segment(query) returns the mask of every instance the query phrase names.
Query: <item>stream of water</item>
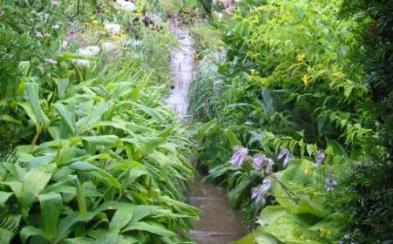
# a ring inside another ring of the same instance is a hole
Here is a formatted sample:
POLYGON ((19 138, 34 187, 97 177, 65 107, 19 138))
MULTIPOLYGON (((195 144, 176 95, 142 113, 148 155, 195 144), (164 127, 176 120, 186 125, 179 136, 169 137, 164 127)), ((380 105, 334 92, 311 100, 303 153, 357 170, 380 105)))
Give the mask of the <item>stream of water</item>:
MULTIPOLYGON (((190 231, 190 235, 196 243, 205 244, 223 244, 230 243, 241 238, 246 232, 240 215, 238 211, 234 211, 229 205, 226 195, 225 189, 204 181, 198 175, 190 186, 189 199, 189 203, 199 208, 200 212, 200 220, 194 224, 194 229, 190 231)), ((172 19, 169 23, 170 30, 175 35, 179 42, 179 47, 172 51, 171 60, 171 68, 173 75, 173 84, 171 92, 166 102, 177 113, 184 123, 191 122, 187 114, 188 110, 188 96, 189 88, 193 79, 194 61, 193 61, 195 52, 193 48, 193 40, 187 31, 177 25, 176 20, 172 19)))

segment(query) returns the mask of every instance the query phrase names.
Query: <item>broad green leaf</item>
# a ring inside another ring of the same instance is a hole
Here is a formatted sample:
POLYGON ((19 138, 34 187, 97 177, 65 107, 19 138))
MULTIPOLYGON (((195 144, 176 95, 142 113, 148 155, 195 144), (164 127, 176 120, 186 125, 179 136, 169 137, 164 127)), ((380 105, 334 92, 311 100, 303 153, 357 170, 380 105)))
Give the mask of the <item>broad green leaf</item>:
POLYGON ((137 223, 132 223, 127 226, 124 230, 124 232, 134 230, 139 230, 148 232, 159 235, 165 237, 173 237, 177 234, 171 231, 170 231, 163 226, 157 223, 153 222, 135 222, 137 223))
POLYGON ((35 122, 37 127, 42 127, 46 128, 49 125, 50 121, 42 110, 40 103, 39 94, 39 90, 38 84, 34 83, 27 83, 26 86, 26 99, 28 103, 21 107, 25 108, 29 107, 28 111, 26 111, 31 119, 35 122))
POLYGON ((80 133, 87 129, 93 124, 101 120, 101 119, 103 115, 108 109, 108 104, 106 103, 101 103, 99 104, 94 106, 91 112, 85 117, 77 121, 77 126, 76 126, 79 133, 80 133))
POLYGON ((9 244, 16 233, 12 231, 5 229, 1 227, 0 228, 0 243, 5 244, 9 244))
POLYGON ((273 106, 273 100, 270 91, 267 89, 263 89, 262 92, 262 96, 264 105, 264 109, 265 107, 267 113, 270 115, 272 114, 274 109, 273 106))
POLYGON ((81 214, 83 215, 87 214, 87 207, 85 194, 84 190, 79 181, 78 180, 77 187, 77 197, 78 207, 81 214))
POLYGON ((67 89, 69 85, 69 79, 65 78, 66 79, 59 79, 57 83, 57 87, 59 99, 64 99, 66 94, 67 89))
POLYGON ((60 244, 89 244, 94 243, 94 240, 90 238, 85 237, 83 237, 78 238, 71 238, 65 239, 60 242, 60 244))
POLYGON ((45 239, 47 239, 45 234, 43 230, 40 229, 33 226, 27 226, 23 228, 22 229, 20 232, 20 237, 22 241, 22 243, 27 243, 28 239, 31 237, 36 236, 40 236, 44 238, 45 239))
POLYGON ((24 76, 28 76, 30 68, 30 61, 20 61, 18 65, 19 72, 24 76))
POLYGON ((117 232, 117 233, 121 232, 119 231, 130 222, 133 216, 134 208, 134 206, 133 205, 129 205, 127 206, 123 206, 119 207, 112 218, 112 219, 109 225, 109 229, 117 232))
POLYGON ((50 193, 43 194, 38 197, 40 202, 41 208, 41 220, 43 227, 43 229, 49 239, 51 239, 55 237, 57 233, 57 231, 59 220, 60 215, 63 203, 62 202, 62 196, 58 193, 52 192, 48 192, 50 193))
POLYGON ((158 111, 154 109, 146 106, 142 104, 136 103, 135 104, 136 107, 144 112, 149 115, 158 122, 161 123, 165 123, 165 121, 162 115, 157 112, 158 111))
POLYGON ((8 192, 0 191, 0 205, 5 203, 9 198, 11 195, 12 197, 12 193, 8 192))
POLYGON ((34 168, 32 170, 28 171, 23 180, 22 187, 22 194, 20 198, 20 202, 22 207, 22 213, 26 218, 28 215, 28 213, 32 205, 39 193, 43 190, 50 180, 55 168, 52 164, 44 167, 34 168))
POLYGON ((73 135, 75 133, 76 129, 75 114, 68 110, 68 108, 61 103, 59 102, 58 102, 54 104, 54 106, 59 113, 62 118, 64 122, 67 126, 73 135))
POLYGON ((102 145, 111 145, 116 144, 119 140, 119 138, 115 135, 101 135, 99 136, 87 136, 81 137, 81 139, 87 142, 102 145))

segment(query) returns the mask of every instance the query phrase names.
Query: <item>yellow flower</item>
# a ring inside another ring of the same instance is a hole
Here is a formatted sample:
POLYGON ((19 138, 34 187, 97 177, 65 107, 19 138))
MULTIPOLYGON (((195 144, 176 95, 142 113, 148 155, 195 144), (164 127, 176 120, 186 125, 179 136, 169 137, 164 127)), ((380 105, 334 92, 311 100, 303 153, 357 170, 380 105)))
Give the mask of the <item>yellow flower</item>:
POLYGON ((309 77, 307 74, 303 76, 302 79, 304 85, 307 86, 308 86, 310 82, 309 77))
POLYGON ((121 33, 114 35, 113 38, 114 40, 119 41, 126 39, 127 36, 125 34, 121 33))
POLYGON ((298 54, 296 57, 297 62, 304 62, 305 58, 305 55, 303 54, 298 54))
POLYGON ((99 21, 97 20, 93 20, 92 23, 94 25, 99 25, 99 21))
POLYGON ((313 168, 311 164, 307 164, 304 169, 304 173, 309 176, 311 176, 313 172, 313 168))

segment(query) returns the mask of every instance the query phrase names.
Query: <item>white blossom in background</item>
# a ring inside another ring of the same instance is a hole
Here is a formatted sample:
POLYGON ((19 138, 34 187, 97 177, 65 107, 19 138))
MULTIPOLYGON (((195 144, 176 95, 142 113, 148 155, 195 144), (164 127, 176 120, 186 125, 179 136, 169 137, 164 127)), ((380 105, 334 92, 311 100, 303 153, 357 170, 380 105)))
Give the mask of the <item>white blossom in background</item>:
POLYGON ((60 28, 60 24, 58 23, 56 23, 50 27, 53 29, 59 29, 60 28))
POLYGON ((121 31, 121 26, 119 24, 115 23, 105 23, 104 26, 105 30, 111 34, 114 35, 119 34, 121 31))
POLYGON ((90 66, 90 62, 89 60, 79 59, 75 59, 77 60, 73 60, 73 63, 80 67, 86 67, 90 66))
POLYGON ((42 32, 37 31, 36 33, 35 31, 35 36, 38 38, 43 38, 44 36, 42 32))
POLYGON ((52 4, 53 6, 57 6, 60 5, 60 1, 58 0, 52 0, 52 4))
POLYGON ((129 12, 132 12, 136 10, 136 6, 133 2, 129 1, 121 0, 116 0, 116 2, 122 10, 129 12))
POLYGON ((42 12, 36 12, 33 14, 41 20, 41 21, 45 21, 49 16, 49 14, 42 12))
POLYGON ((89 47, 80 48, 77 50, 77 54, 80 54, 78 55, 89 57, 97 55, 101 50, 99 46, 87 46, 89 47))
POLYGON ((63 40, 61 44, 61 48, 63 49, 67 48, 68 44, 69 43, 65 40, 63 40))
POLYGON ((142 41, 133 39, 128 39, 130 40, 124 41, 124 45, 127 46, 129 46, 135 48, 142 47, 143 43, 142 41))
POLYGON ((57 64, 57 61, 53 60, 55 59, 48 58, 46 60, 45 58, 45 63, 49 65, 53 65, 57 64))
POLYGON ((105 42, 101 44, 101 46, 102 50, 107 52, 110 51, 117 49, 118 46, 115 43, 111 42, 105 42))

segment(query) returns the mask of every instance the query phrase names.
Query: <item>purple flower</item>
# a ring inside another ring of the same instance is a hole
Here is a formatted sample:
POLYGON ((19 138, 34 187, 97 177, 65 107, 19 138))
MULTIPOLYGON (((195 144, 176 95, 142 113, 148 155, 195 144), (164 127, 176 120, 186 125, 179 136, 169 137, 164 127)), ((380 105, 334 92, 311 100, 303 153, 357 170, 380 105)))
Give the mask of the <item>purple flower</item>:
POLYGON ((266 178, 267 179, 264 179, 262 184, 258 186, 253 188, 252 191, 251 199, 255 201, 256 204, 262 207, 263 206, 266 204, 266 196, 269 191, 271 188, 272 184, 271 180, 266 178))
POLYGON ((262 154, 256 154, 252 160, 253 166, 255 170, 259 171, 265 168, 265 172, 270 174, 273 168, 274 162, 271 158, 269 158, 262 154))
POLYGON ((236 146, 233 151, 233 154, 231 159, 230 162, 234 168, 240 168, 242 165, 244 161, 248 155, 248 150, 249 149, 238 146, 236 146))
POLYGON ((262 154, 258 154, 253 157, 252 162, 254 169, 258 171, 262 169, 262 166, 264 162, 266 157, 264 157, 266 156, 262 154))
POLYGON ((321 151, 317 151, 319 152, 316 152, 315 157, 315 163, 319 166, 321 166, 325 160, 326 159, 326 155, 325 152, 321 151))
POLYGON ((338 184, 336 179, 329 177, 325 179, 325 186, 327 191, 332 191, 337 185, 338 184))
POLYGON ((282 148, 279 154, 277 159, 279 160, 283 160, 283 166, 286 167, 288 166, 289 162, 293 157, 292 153, 287 149, 286 148, 282 148))

